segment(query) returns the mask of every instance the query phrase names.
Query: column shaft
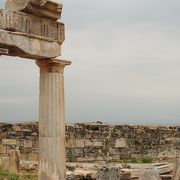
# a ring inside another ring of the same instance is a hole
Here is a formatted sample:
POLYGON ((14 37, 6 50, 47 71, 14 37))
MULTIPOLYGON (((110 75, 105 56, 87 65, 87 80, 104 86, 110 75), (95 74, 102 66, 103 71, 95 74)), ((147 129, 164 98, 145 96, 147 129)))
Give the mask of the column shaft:
POLYGON ((59 62, 55 61, 42 60, 36 62, 40 68, 40 83, 39 116, 39 180, 65 180, 65 150, 65 119, 64 96, 64 83, 63 70, 66 64, 65 65, 64 61, 59 62))

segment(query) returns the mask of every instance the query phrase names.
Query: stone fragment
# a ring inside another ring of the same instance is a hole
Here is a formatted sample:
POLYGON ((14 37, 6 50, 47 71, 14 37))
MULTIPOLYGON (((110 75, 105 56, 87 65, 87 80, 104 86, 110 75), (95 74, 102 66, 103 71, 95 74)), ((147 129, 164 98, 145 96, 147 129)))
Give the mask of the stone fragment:
POLYGON ((92 141, 91 141, 87 139, 85 141, 85 145, 86 147, 90 146, 94 146, 93 145, 92 141))
POLYGON ((2 144, 5 145, 16 145, 17 143, 16 139, 2 139, 2 144))
POLYGON ((126 143, 127 145, 126 140, 125 138, 119 138, 121 139, 116 139, 115 143, 115 147, 118 148, 122 148, 126 147, 126 143))
POLYGON ((20 11, 25 12, 36 15, 36 16, 43 17, 55 20, 59 19, 61 15, 62 9, 62 4, 55 2, 51 0, 12 0, 6 0, 6 4, 5 5, 6 9, 10 10, 11 11, 18 12, 20 11))
POLYGON ((76 139, 75 142, 77 148, 84 148, 84 144, 85 146, 84 141, 83 139, 82 139, 76 139))
POLYGON ((175 160, 174 167, 173 180, 180 180, 180 158, 178 158, 175 160))
POLYGON ((6 154, 7 151, 6 146, 4 146, 0 145, 0 154, 6 154))
POLYGON ((102 141, 100 141, 94 140, 92 143, 93 146, 96 147, 101 147, 103 145, 102 141))
POLYGON ((144 169, 140 170, 139 176, 139 180, 161 180, 158 169, 153 167, 152 168, 144 169))
POLYGON ((24 140, 24 147, 27 148, 31 148, 32 146, 32 141, 30 140, 24 140))
POLYGON ((120 172, 119 167, 115 166, 103 166, 99 168, 97 174, 97 180, 120 180, 120 172))
POLYGON ((9 170, 10 164, 9 158, 10 159, 9 157, 1 157, 1 164, 3 168, 3 169, 8 170, 9 170))
POLYGON ((59 56, 61 55, 61 45, 56 41, 54 41, 51 39, 44 37, 32 35, 27 35, 26 33, 16 32, 7 31, 2 29, 0 29, 0 43, 1 41, 0 48, 2 48, 7 47, 9 50, 9 56, 18 56, 23 58, 34 59, 38 59, 36 60, 42 59, 46 59, 59 56))
POLYGON ((10 153, 10 157, 9 161, 10 163, 9 168, 10 172, 14 172, 15 173, 20 171, 20 154, 19 150, 11 150, 10 153))
POLYGON ((12 130, 17 132, 22 130, 20 125, 13 124, 15 125, 12 126, 12 130))
MULTIPOLYGON (((15 12, 4 10, 0 10, 0 29, 9 30, 16 32, 27 33, 25 34, 44 37, 49 38, 49 40, 53 40, 59 42, 57 43, 62 44, 63 43, 65 39, 64 24, 60 22, 53 21, 48 19, 42 18, 32 15, 20 12, 15 12)), ((6 51, 3 53, 7 53, 6 51)))

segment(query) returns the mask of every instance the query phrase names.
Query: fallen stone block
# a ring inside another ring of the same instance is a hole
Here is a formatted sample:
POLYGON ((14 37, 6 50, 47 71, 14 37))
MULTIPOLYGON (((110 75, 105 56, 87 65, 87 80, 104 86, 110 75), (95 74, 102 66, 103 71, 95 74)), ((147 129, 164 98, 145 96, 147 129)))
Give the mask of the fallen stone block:
POLYGON ((180 180, 180 158, 179 158, 175 160, 174 167, 173 180, 180 180))
POLYGON ((100 180, 120 180, 120 172, 119 167, 115 166, 103 166, 99 168, 97 172, 97 178, 95 179, 100 180))
POLYGON ((139 180, 161 180, 158 169, 153 167, 151 168, 149 168, 140 170, 139 176, 139 180))

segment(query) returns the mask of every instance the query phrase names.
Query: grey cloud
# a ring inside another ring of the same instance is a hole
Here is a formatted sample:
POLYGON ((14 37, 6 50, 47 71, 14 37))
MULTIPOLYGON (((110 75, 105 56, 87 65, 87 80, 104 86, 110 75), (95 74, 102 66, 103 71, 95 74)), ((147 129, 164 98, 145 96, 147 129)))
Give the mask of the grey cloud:
MULTIPOLYGON (((178 124, 180 117, 179 107, 180 105, 180 86, 179 82, 180 72, 180 55, 179 51, 180 41, 179 31, 180 29, 179 18, 180 14, 179 10, 180 0, 153 0, 149 1, 139 0, 114 0, 110 1, 104 0, 66 0, 62 0, 64 6, 63 17, 63 21, 66 25, 66 40, 63 46, 62 53, 63 58, 72 60, 72 65, 65 70, 66 105, 66 117, 69 122, 100 120, 115 123, 126 123, 139 124, 137 123, 166 124, 170 123, 178 124)), ((16 121, 30 119, 36 120, 38 107, 38 69, 33 61, 3 57, 0 59, 0 103, 0 119, 16 121)))

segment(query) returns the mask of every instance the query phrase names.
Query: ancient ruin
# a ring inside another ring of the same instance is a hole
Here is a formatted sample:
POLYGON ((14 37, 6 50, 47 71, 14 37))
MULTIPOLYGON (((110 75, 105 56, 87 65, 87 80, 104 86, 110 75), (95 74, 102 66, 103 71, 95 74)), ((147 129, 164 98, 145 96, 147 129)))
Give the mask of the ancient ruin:
POLYGON ((62 9, 62 4, 49 0, 6 0, 5 9, 0 9, 0 55, 15 56, 36 60, 36 64, 40 67, 40 80, 39 125, 39 180, 56 180, 65 180, 65 125, 64 102, 64 82, 63 73, 65 65, 70 65, 69 61, 60 60, 55 58, 61 55, 61 46, 65 39, 64 30, 64 24, 58 21, 60 20, 62 9))
MULTIPOLYGON (((172 170, 173 168, 172 164, 180 151, 180 126, 154 126, 120 125, 110 125, 97 122, 92 123, 86 123, 70 124, 66 125, 66 176, 73 180, 86 178, 95 179, 97 173, 98 178, 112 177, 117 176, 118 179, 118 174, 125 179, 137 179, 138 175, 145 176, 143 175, 151 171, 151 165, 158 170, 162 179, 172 179, 172 170), (153 164, 143 163, 146 158, 149 158, 153 164), (115 165, 120 168, 120 172, 114 170, 115 165), (144 169, 145 167, 149 169, 144 169), (142 172, 140 171, 142 167, 142 172)), ((8 169, 10 168, 9 161, 13 162, 11 167, 12 171, 19 169, 16 163, 18 157, 16 151, 18 150, 20 154, 20 171, 36 172, 38 168, 38 133, 39 135, 38 123, 28 122, 26 123, 12 124, 4 123, 0 123, 0 166, 3 166, 8 169)), ((179 159, 174 164, 174 178, 179 179, 179 159)))

